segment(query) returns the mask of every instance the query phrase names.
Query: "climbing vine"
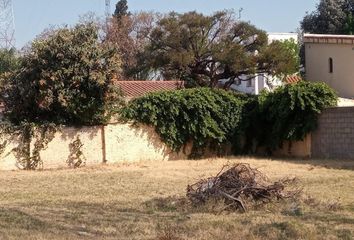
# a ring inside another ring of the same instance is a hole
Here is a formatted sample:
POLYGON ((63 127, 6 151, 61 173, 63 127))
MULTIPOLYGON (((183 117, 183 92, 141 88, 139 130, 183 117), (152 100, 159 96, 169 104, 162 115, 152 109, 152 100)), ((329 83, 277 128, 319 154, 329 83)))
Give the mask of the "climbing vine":
POLYGON ((243 113, 243 107, 248 100, 245 96, 226 91, 219 89, 199 88, 168 91, 149 94, 143 97, 134 100, 127 105, 122 111, 122 117, 126 120, 130 120, 154 126, 156 131, 164 142, 175 151, 179 151, 186 143, 190 142, 194 143, 191 157, 201 155, 206 148, 212 148, 216 149, 227 143, 231 142, 237 137, 241 130, 241 125, 243 113))
POLYGON ((290 84, 278 88, 273 92, 263 92, 259 97, 237 94, 218 89, 201 88, 178 90, 180 91, 152 93, 132 101, 121 111, 123 119, 129 120, 154 126, 156 131, 164 142, 175 151, 179 151, 187 142, 193 142, 193 149, 192 154, 201 153, 207 148, 218 148, 225 144, 232 144, 237 153, 249 153, 254 141, 257 146, 263 146, 270 151, 282 145, 283 141, 301 141, 307 134, 316 129, 318 116, 325 108, 337 105, 337 97, 334 91, 324 83, 312 83, 303 81, 297 84, 290 84))
POLYGON ((86 159, 84 155, 82 150, 83 144, 78 135, 76 139, 76 140, 69 144, 70 154, 68 157, 67 162, 69 167, 73 168, 77 168, 82 166, 86 164, 86 159))
POLYGON ((43 167, 43 162, 41 158, 40 152, 46 149, 49 143, 54 137, 56 132, 60 130, 60 126, 54 125, 56 124, 46 123, 39 125, 32 123, 26 122, 16 126, 9 124, 2 125, 3 129, 2 133, 9 133, 10 130, 18 139, 18 144, 12 150, 17 160, 16 164, 19 169, 28 170, 34 170, 39 169, 43 167), (33 147, 30 146, 33 144, 33 147))
POLYGON ((278 88, 273 92, 268 92, 264 91, 259 97, 258 124, 256 137, 260 145, 262 145, 271 150, 281 146, 284 141, 299 141, 304 139, 307 134, 315 130, 317 126, 318 115, 326 108, 337 105, 337 96, 333 89, 324 83, 317 83, 302 81, 297 84, 289 84, 278 88))

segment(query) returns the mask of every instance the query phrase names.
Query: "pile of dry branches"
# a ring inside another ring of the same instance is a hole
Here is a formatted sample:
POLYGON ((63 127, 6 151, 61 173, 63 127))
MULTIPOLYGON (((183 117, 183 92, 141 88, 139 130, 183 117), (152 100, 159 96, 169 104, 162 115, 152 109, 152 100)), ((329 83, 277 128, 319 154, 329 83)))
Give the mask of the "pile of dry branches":
POLYGON ((221 171, 214 177, 203 179, 194 184, 187 187, 187 196, 194 205, 199 205, 204 204, 209 200, 224 200, 227 209, 246 211, 249 205, 272 202, 271 201, 297 197, 301 191, 301 189, 285 190, 286 187, 296 182, 296 179, 287 178, 271 183, 266 176, 256 169, 252 168, 247 164, 240 163, 231 166, 227 165, 223 167, 221 171))

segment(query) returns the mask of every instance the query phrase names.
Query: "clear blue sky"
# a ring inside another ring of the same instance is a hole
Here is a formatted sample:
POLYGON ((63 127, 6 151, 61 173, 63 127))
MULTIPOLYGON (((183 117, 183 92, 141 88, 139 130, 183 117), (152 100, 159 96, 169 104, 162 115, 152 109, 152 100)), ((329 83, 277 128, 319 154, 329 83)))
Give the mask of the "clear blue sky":
MULTIPOLYGON (((208 14, 218 10, 229 9, 233 9, 237 10, 243 7, 242 20, 248 21, 260 28, 269 32, 288 32, 295 31, 299 27, 299 23, 307 11, 309 12, 314 10, 318 0, 214 0, 128 0, 130 11, 134 12, 144 10, 152 10, 162 12, 167 12, 172 11, 183 12, 195 10, 208 14)), ((99 16, 103 16, 105 8, 104 0, 13 0, 15 17, 16 33, 16 44, 19 49, 26 43, 42 32, 46 28, 52 25, 75 24, 79 19, 79 17, 89 12, 94 12, 99 16)), ((111 11, 113 12, 115 8, 115 3, 119 0, 111 0, 111 11)))

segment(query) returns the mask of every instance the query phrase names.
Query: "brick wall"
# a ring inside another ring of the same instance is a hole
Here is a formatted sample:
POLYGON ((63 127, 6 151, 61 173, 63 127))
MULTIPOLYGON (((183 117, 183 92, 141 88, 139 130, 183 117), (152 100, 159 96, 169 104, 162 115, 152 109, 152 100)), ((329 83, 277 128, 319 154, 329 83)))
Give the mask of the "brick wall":
POLYGON ((312 158, 354 158, 354 107, 341 107, 339 108, 331 108, 324 111, 321 115, 319 119, 319 124, 318 128, 312 135, 312 158))

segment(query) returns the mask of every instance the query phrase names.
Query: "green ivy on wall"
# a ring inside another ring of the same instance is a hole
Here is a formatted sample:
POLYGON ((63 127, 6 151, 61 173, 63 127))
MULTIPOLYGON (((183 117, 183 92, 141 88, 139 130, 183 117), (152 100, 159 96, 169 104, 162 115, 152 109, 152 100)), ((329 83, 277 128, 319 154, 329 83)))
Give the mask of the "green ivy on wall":
POLYGON ((133 100, 122 111, 122 117, 126 120, 134 120, 138 122, 154 126, 156 131, 164 142, 175 151, 179 151, 187 142, 193 142, 193 154, 202 153, 205 148, 209 147, 216 148, 227 142, 231 142, 239 132, 242 119, 243 107, 247 101, 246 97, 222 90, 206 88, 195 88, 174 91, 168 91, 149 94, 143 97, 133 100))
POLYGON ((294 141, 303 140, 305 136, 316 128, 318 115, 324 108, 337 105, 337 97, 335 92, 324 83, 312 83, 303 81, 297 84, 290 84, 278 88, 273 92, 263 92, 259 97, 242 94, 238 94, 220 89, 198 88, 152 93, 133 100, 121 111, 121 117, 125 120, 131 120, 153 126, 164 142, 175 151, 179 151, 187 142, 193 142, 192 156, 201 155, 206 148, 219 148, 223 145, 231 143, 238 152, 249 153, 251 143, 255 142, 260 146, 266 147, 270 152, 281 145, 285 140, 294 141), (244 140, 242 145, 240 139, 244 140))

